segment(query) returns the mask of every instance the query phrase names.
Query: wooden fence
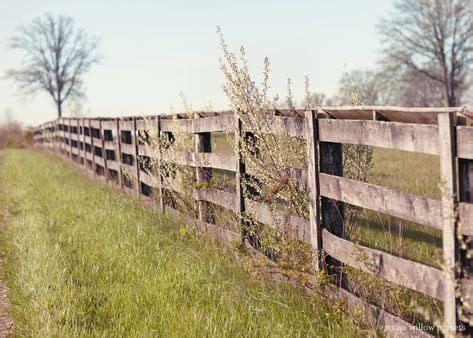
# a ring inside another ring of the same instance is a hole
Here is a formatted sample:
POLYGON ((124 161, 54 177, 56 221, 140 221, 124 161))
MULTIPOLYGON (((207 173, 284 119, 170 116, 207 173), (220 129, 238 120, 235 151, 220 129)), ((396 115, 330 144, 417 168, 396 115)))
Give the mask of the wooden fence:
MULTIPOLYGON (((296 237, 311 245, 315 252, 322 252, 345 264, 443 302, 445 330, 452 334, 459 330, 459 310, 473 313, 473 262, 461 244, 470 241, 473 235, 473 143, 472 110, 459 108, 343 107, 339 108, 324 107, 311 111, 297 111, 297 116, 276 110, 272 116, 272 131, 306 139, 309 170, 293 169, 289 170, 308 191, 310 204, 310 220, 277 211, 286 224, 296 230, 296 237), (344 226, 333 214, 334 203, 324 201, 335 200, 400 218, 442 231, 444 267, 439 269, 354 243, 340 237, 336 232, 327 230, 327 223, 334 229, 344 226), (343 178, 341 144, 358 144, 440 156, 442 198, 438 200, 363 182, 343 178), (361 253, 375 262, 375 269, 369 268, 357 258, 361 253)), ((216 113, 199 113, 190 118, 184 115, 160 115, 146 118, 134 117, 110 118, 61 118, 37 127, 34 132, 35 144, 57 150, 99 177, 115 183, 149 203, 156 203, 161 210, 174 211, 163 201, 163 191, 181 189, 163 180, 160 163, 155 178, 140 165, 150 154, 149 145, 139 140, 139 134, 149 130, 151 120, 158 135, 179 131, 195 134, 195 152, 170 153, 163 149, 159 150, 158 162, 173 161, 181 165, 196 167, 198 180, 206 180, 205 168, 215 168, 233 172, 236 180, 235 194, 213 189, 195 189, 194 198, 201 203, 197 222, 202 230, 221 240, 241 240, 241 233, 225 229, 209 222, 206 217, 204 201, 238 213, 250 213, 259 221, 271 226, 274 213, 267 205, 244 196, 242 189, 246 169, 239 156, 213 153, 211 147, 212 133, 223 132, 239 135, 248 132, 237 116, 230 112, 216 113)), ((343 289, 339 289, 337 295, 352 304, 375 310, 388 335, 400 334, 389 331, 390 327, 401 327, 411 334, 426 335, 411 324, 359 298, 343 289)), ((471 250, 471 243, 466 246, 471 250)))

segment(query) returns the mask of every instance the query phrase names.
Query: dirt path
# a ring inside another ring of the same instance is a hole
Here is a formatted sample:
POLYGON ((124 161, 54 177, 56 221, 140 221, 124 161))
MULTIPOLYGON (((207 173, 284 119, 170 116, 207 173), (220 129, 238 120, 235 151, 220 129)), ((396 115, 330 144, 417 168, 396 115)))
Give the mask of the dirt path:
MULTIPOLYGON (((9 305, 6 286, 3 281, 3 253, 0 252, 0 338, 7 337, 11 335, 13 326, 11 318, 9 316, 8 311, 9 305)), ((6 211, 2 209, 6 206, 2 205, 1 199, 0 201, 0 227, 3 227, 5 222, 4 219, 6 211)), ((2 158, 0 155, 0 166, 2 163, 2 158)), ((3 192, 0 186, 0 194, 3 192)))
MULTIPOLYGON (((11 319, 8 314, 8 306, 9 306, 6 287, 1 279, 0 282, 0 337, 8 337, 12 332, 13 325, 11 319)), ((2 263, 0 258, 0 270, 2 263)))

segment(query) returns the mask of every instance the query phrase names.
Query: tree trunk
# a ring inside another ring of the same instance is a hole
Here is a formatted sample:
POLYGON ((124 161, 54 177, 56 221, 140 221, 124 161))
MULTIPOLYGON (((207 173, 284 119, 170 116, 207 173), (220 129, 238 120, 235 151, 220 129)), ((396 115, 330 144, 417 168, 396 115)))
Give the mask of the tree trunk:
POLYGON ((57 102, 57 106, 58 118, 61 118, 62 116, 62 102, 57 102))

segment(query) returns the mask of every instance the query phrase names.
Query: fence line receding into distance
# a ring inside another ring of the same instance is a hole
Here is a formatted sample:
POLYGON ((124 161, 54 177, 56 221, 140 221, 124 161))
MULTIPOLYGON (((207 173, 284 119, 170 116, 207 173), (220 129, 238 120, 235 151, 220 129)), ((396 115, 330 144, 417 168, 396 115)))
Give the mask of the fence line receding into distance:
MULTIPOLYGON (((212 152, 211 142, 213 133, 235 133, 237 145, 241 135, 249 132, 236 115, 231 112, 193 114, 192 118, 186 115, 159 115, 151 117, 91 118, 63 118, 43 124, 34 130, 34 144, 58 151, 96 175, 138 196, 146 203, 155 204, 163 211, 175 212, 172 205, 165 204, 164 191, 183 189, 164 177, 160 163, 170 161, 185 166, 196 167, 196 180, 209 180, 209 168, 221 169, 235 173, 235 193, 212 189, 195 189, 193 196, 198 201, 199 211, 196 217, 189 215, 200 230, 222 241, 242 240, 242 232, 229 230, 211 222, 206 215, 206 204, 210 203, 238 213, 247 212, 260 222, 272 226, 271 216, 276 212, 284 221, 293 236, 311 245, 315 252, 321 252, 345 264, 443 302, 444 326, 452 333, 458 329, 460 308, 463 313, 473 313, 473 260, 460 249, 461 243, 471 241, 473 234, 473 143, 472 110, 460 108, 323 107, 310 111, 295 111, 275 110, 271 116, 273 129, 268 131, 306 139, 308 170, 289 167, 289 171, 308 192, 310 216, 309 220, 270 209, 267 205, 243 195, 242 187, 247 173, 239 154, 229 155, 212 152), (339 219, 331 217, 335 203, 319 203, 324 199, 338 201, 369 209, 442 231, 444 267, 439 269, 354 243, 336 235, 333 230, 344 225, 339 219), (346 178, 340 175, 343 164, 341 144, 359 144, 439 156, 443 196, 438 200, 346 178), (159 149, 157 172, 153 175, 142 166, 150 157, 149 145, 141 141, 139 136, 150 128, 149 120, 158 136, 179 131, 195 135, 195 152, 170 153, 165 149, 159 149), (375 262, 376 268, 369 268, 358 257, 361 253, 375 262), (329 231, 325 225, 328 220, 331 226, 329 231), (322 165, 329 162, 329 168, 322 165)), ((333 295, 370 311, 376 310, 377 320, 387 328, 397 326, 414 333, 414 325, 357 297, 340 287, 333 295)))

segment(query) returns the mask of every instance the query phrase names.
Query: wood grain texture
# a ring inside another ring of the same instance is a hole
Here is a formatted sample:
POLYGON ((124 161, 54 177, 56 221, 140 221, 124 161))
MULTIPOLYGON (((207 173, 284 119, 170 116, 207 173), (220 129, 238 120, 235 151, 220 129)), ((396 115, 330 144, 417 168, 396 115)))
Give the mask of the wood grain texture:
POLYGON ((217 116, 207 117, 192 119, 185 119, 181 120, 177 119, 163 119, 161 123, 161 130, 165 132, 174 132, 193 133, 216 132, 234 132, 237 127, 235 121, 234 115, 224 115, 222 116, 217 116))
POLYGON ((322 248, 321 227, 319 175, 319 159, 318 136, 318 119, 315 111, 307 111, 305 116, 306 128, 307 150, 307 159, 308 163, 307 178, 309 209, 309 228, 306 230, 309 232, 310 244, 317 258, 316 269, 319 270, 322 268, 321 256, 320 255, 322 248))
MULTIPOLYGON (((297 137, 306 138, 306 126, 304 118, 296 117, 290 117, 272 116, 268 118, 268 123, 263 125, 263 129, 259 131, 262 133, 271 133, 290 136, 293 137, 297 137)), ((250 132, 254 127, 249 118, 245 118, 242 125, 243 132, 250 132)))
POLYGON ((437 200, 419 196, 409 193, 349 179, 321 173, 319 178, 320 182, 320 194, 325 197, 332 199, 342 201, 360 207, 376 211, 396 217, 428 226, 439 229, 441 229, 441 203, 437 200))
POLYGON ((457 312, 457 306, 458 302, 456 294, 456 284, 459 276, 456 270, 456 264, 459 257, 459 248, 457 238, 458 225, 455 213, 457 205, 457 180, 456 151, 455 132, 456 116, 452 113, 443 113, 438 115, 438 142, 440 162, 440 178, 442 218, 442 233, 444 281, 445 285, 442 300, 443 298, 444 324, 446 327, 446 335, 455 335, 455 327, 458 323, 457 312))
POLYGON ((322 230, 322 238, 324 245, 324 250, 331 256, 344 263, 368 273, 381 277, 391 282, 417 291, 440 300, 444 300, 445 279, 442 271, 432 267, 388 254, 379 250, 361 246, 332 234, 325 229, 322 230))
POLYGON ((459 126, 458 125, 457 129, 457 156, 460 158, 469 159, 473 159, 473 127, 459 126))
POLYGON ((433 125, 412 124, 378 121, 355 121, 349 120, 319 119, 319 140, 323 142, 329 142, 349 144, 362 144, 371 146, 437 155, 438 153, 438 145, 437 138, 438 130, 437 126, 433 125))
POLYGON ((163 161, 175 163, 180 165, 207 167, 226 170, 235 172, 237 169, 238 162, 234 155, 226 155, 214 153, 201 153, 197 154, 192 152, 174 152, 167 150, 163 150, 163 161))

